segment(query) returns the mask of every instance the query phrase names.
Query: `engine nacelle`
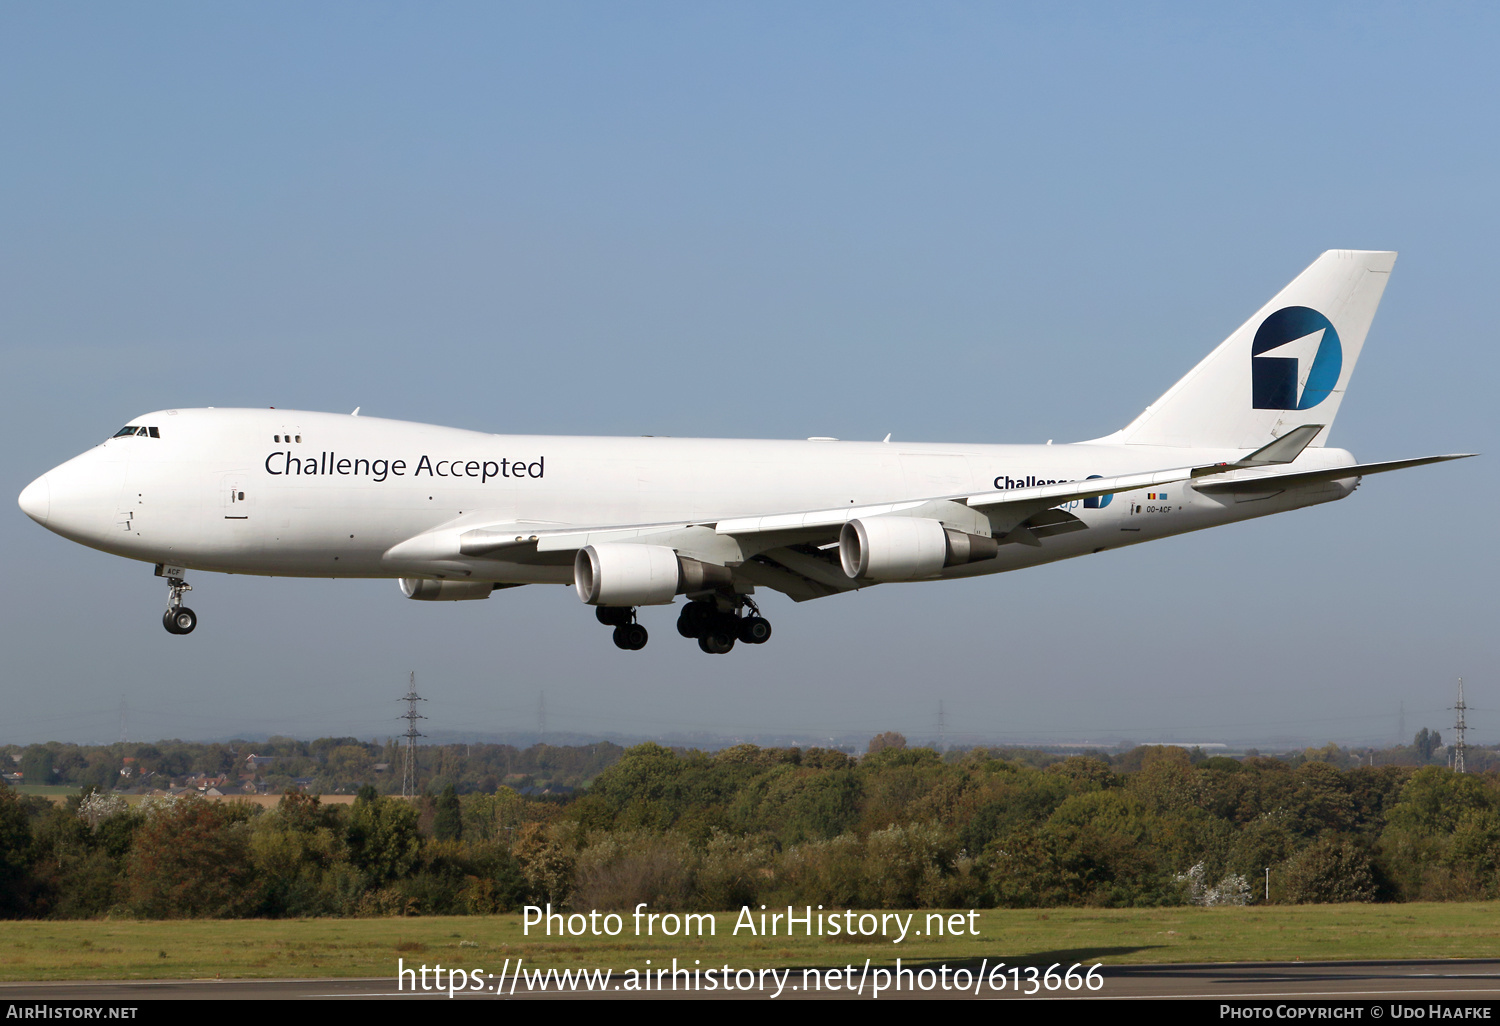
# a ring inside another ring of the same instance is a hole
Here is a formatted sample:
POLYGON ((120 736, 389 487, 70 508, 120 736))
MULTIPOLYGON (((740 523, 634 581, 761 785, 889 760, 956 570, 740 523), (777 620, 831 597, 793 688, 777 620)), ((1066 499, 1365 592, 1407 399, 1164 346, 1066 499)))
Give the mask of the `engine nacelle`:
POLYGON ((434 580, 415 578, 400 578, 399 582, 402 592, 410 599, 429 601, 451 601, 487 599, 496 587, 493 582, 479 581, 434 580))
POLYGON ((574 562, 575 588, 583 602, 598 606, 629 606, 670 604, 679 593, 700 593, 731 585, 733 573, 726 567, 680 556, 671 547, 643 544, 621 543, 603 543, 586 546, 578 551, 574 562))
POLYGON ((623 606, 670 604, 678 591, 679 573, 678 555, 668 546, 621 543, 604 543, 586 546, 578 551, 574 563, 575 588, 582 601, 592 605, 623 606))
POLYGON ((888 516, 847 522, 842 528, 839 541, 840 562, 849 578, 891 582, 931 577, 947 567, 993 558, 999 550, 995 539, 945 528, 939 521, 922 518, 888 516))

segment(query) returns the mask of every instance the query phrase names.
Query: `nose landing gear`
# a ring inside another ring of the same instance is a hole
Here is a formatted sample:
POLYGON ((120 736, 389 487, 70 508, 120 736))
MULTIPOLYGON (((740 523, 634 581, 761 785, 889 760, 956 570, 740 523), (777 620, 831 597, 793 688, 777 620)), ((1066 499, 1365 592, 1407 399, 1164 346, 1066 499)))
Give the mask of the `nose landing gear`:
POLYGON ((185 592, 192 590, 191 586, 179 576, 168 576, 169 594, 167 609, 163 616, 163 625, 168 632, 177 635, 185 635, 191 633, 197 625, 197 618, 194 611, 182 604, 182 597, 185 592))

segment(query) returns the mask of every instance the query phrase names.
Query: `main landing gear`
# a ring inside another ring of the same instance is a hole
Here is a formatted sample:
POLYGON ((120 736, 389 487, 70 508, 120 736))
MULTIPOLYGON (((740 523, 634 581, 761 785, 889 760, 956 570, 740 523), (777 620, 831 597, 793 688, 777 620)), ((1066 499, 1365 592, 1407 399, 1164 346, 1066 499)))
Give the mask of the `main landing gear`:
MULTIPOLYGON (((761 615, 753 600, 745 595, 736 595, 731 598, 717 597, 690 601, 683 607, 677 622, 677 632, 685 638, 696 639, 702 652, 713 654, 725 654, 731 651, 737 641, 747 644, 762 644, 771 638, 771 624, 761 615)), ((613 627, 613 642, 622 650, 636 651, 645 647, 649 636, 645 627, 636 621, 637 610, 633 607, 615 606, 597 606, 596 617, 602 625, 613 627)))
POLYGON ((749 596, 737 595, 733 605, 727 609, 721 609, 717 601, 692 600, 683 608, 677 623, 678 632, 685 638, 697 639, 701 650, 710 654, 725 654, 732 650, 737 640, 749 644, 761 644, 770 639, 772 631, 770 623, 759 614, 758 608, 749 596), (742 615, 740 606, 748 607, 751 616, 742 615))
POLYGON ((185 592, 192 590, 190 585, 181 577, 167 577, 169 588, 169 596, 167 609, 163 616, 163 624, 167 632, 178 635, 185 635, 191 633, 197 625, 197 618, 194 611, 182 604, 182 597, 185 592))
POLYGON ((632 607, 608 606, 597 606, 596 617, 600 623, 614 628, 613 639, 616 646, 622 650, 637 651, 645 647, 649 639, 649 634, 645 627, 636 621, 636 610, 632 607))

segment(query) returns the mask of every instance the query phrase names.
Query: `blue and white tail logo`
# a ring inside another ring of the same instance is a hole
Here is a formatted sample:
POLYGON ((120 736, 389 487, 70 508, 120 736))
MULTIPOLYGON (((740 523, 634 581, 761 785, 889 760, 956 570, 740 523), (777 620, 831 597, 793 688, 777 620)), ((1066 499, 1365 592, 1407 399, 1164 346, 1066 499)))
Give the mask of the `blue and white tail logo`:
POLYGON ((1326 316, 1307 306, 1289 306, 1276 311, 1264 320, 1255 334, 1251 348, 1252 404, 1255 409, 1286 410, 1308 410, 1323 402, 1335 390, 1342 368, 1342 349, 1337 331, 1326 316))
POLYGON ((1123 430, 1100 441, 1187 448, 1258 449, 1298 425, 1314 420, 1325 427, 1312 444, 1325 446, 1397 254, 1388 251, 1328 250, 1266 303, 1123 430))

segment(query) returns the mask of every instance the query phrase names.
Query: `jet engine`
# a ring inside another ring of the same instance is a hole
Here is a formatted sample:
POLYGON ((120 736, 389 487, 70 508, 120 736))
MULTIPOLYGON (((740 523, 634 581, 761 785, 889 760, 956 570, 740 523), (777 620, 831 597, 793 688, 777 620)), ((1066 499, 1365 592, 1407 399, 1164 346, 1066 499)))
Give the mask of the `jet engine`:
POLYGON ((631 606, 670 604, 678 593, 698 593, 729 585, 733 579, 729 568, 681 556, 668 546, 624 543, 603 543, 586 546, 578 551, 574 563, 575 588, 582 602, 598 606, 631 606))
POLYGON ((998 551, 998 543, 995 539, 945 528, 939 521, 921 518, 888 516, 847 522, 842 528, 839 541, 840 562, 849 578, 888 582, 912 580, 935 575, 944 568, 994 558, 998 551))
POLYGON ((487 599, 496 586, 493 582, 480 581, 435 580, 415 578, 400 578, 399 583, 402 591, 410 599, 429 601, 450 601, 487 599))

